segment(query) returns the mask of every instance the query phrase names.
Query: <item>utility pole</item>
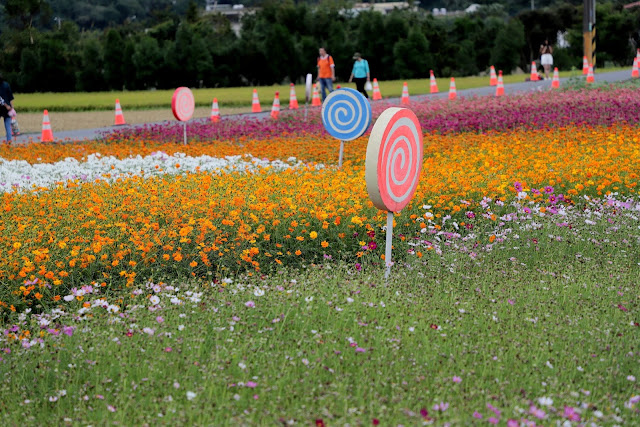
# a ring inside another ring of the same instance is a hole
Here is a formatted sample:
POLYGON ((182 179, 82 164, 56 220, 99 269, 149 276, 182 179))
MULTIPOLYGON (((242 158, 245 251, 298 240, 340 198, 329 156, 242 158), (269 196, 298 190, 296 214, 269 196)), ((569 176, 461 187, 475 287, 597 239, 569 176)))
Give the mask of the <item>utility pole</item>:
POLYGON ((583 47, 584 56, 586 56, 588 61, 592 64, 595 69, 596 65, 596 0, 583 0, 583 47))

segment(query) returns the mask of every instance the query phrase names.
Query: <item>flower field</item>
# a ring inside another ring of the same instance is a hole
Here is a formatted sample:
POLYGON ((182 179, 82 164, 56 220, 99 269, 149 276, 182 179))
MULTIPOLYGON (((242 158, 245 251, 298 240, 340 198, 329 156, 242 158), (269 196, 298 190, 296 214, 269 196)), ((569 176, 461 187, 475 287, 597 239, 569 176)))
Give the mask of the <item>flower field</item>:
MULTIPOLYGON (((432 101, 411 105, 425 131, 423 174, 413 201, 395 217, 392 279, 383 281, 386 214, 374 208, 367 195, 364 165, 368 134, 345 145, 345 164, 336 168, 339 143, 323 130, 316 111, 284 113, 278 122, 226 119, 217 124, 189 124, 190 143, 182 145, 182 126, 158 125, 106 134, 101 140, 0 147, 0 305, 4 333, 0 338, 0 395, 12 395, 0 412, 10 424, 18 421, 9 404, 37 425, 52 417, 62 424, 105 422, 223 424, 415 425, 423 423, 526 425, 565 423, 622 424, 640 422, 640 391, 637 386, 640 216, 640 99, 637 88, 535 93, 514 97, 432 101), (135 365, 139 357, 153 359, 147 366, 135 365)), ((374 120, 389 104, 373 104, 374 120)))

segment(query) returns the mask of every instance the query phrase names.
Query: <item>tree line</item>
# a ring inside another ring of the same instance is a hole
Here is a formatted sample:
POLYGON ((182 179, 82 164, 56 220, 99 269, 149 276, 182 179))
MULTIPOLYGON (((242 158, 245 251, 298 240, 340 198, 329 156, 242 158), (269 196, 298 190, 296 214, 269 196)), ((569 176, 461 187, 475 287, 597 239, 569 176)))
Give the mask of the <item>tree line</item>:
MULTIPOLYGON (((485 72, 491 64, 507 73, 518 68, 526 70, 532 60, 538 59, 538 46, 547 38, 555 45, 554 62, 561 69, 582 66, 582 6, 564 3, 548 8, 523 11, 512 17, 501 4, 483 6, 477 13, 446 17, 433 16, 424 10, 396 10, 386 15, 370 11, 354 13, 349 9, 328 3, 317 5, 290 1, 265 1, 262 8, 244 15, 240 32, 235 34, 227 17, 217 14, 205 14, 194 0, 184 3, 184 14, 170 8, 157 9, 152 20, 129 21, 99 29, 88 29, 71 20, 54 21, 54 26, 44 18, 51 13, 44 1, 21 1, 41 7, 7 8, 7 4, 22 0, 6 0, 0 40, 0 68, 16 92, 131 90, 184 86, 197 87, 216 87, 301 82, 307 73, 314 73, 318 47, 324 45, 335 60, 337 79, 345 81, 351 72, 353 52, 359 51, 368 60, 373 76, 382 80, 428 77, 430 68, 440 77, 472 75, 485 72), (557 47, 559 32, 565 34, 569 47, 557 47)), ((640 41, 640 8, 625 9, 615 2, 597 4, 597 67, 605 64, 630 65, 640 41)))

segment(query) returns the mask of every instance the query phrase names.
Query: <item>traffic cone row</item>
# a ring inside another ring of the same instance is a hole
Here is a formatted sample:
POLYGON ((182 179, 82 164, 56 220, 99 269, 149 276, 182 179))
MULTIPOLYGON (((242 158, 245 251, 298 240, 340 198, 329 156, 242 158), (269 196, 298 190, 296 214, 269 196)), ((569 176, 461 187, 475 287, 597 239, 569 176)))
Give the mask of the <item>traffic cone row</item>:
POLYGON ((495 86, 498 84, 498 80, 497 78, 495 69, 493 65, 491 65, 490 68, 490 86, 495 86))
POLYGON ((583 56, 583 62, 582 73, 583 75, 587 75, 588 74, 589 64, 588 60, 586 56, 583 56))
MULTIPOLYGON (((496 97, 499 97, 504 95, 504 86, 503 79, 502 70, 499 70, 499 74, 497 78, 496 97)), ((495 74, 495 69, 494 72, 495 74)))
POLYGON ((410 103, 408 88, 407 82, 404 82, 403 85, 401 101, 401 104, 405 105, 409 105, 410 103))
POLYGON ((122 125, 126 124, 123 114, 119 99, 116 99, 115 108, 115 125, 122 125))
POLYGON ((552 88, 556 89, 560 87, 559 76, 558 68, 554 66, 554 70, 552 82, 552 88))
POLYGON ((455 100, 457 96, 457 92, 455 82, 455 78, 453 77, 451 77, 449 92, 449 99, 451 100, 455 100))
POLYGON ((374 78, 373 81, 373 92, 372 99, 375 100, 381 100, 382 98, 378 82, 376 78, 374 78))
POLYGON ((295 88, 295 86, 292 82, 290 86, 289 109, 298 109, 299 107, 298 103, 295 88))
POLYGON ((633 78, 639 78, 640 76, 640 70, 639 72, 640 64, 640 60, 638 57, 634 58, 634 59, 631 76, 633 78))
POLYGON ((53 135, 49 117, 48 112, 45 108, 43 118, 41 138, 41 142, 52 142, 53 140, 53 135))
POLYGON ((430 93, 438 93, 439 91, 434 74, 433 70, 430 70, 430 93))
POLYGON ((537 74, 537 69, 535 61, 533 61, 531 65, 531 71, 530 80, 533 81, 538 81, 539 79, 538 72, 537 74))
POLYGON ((594 83, 595 81, 594 75, 593 66, 592 64, 589 64, 588 69, 586 80, 587 83, 594 83))
POLYGON ((275 92, 275 96, 270 114, 272 118, 277 120, 279 117, 280 111, 280 107, 279 92, 275 92))
POLYGON ((211 118, 210 116, 211 122, 215 123, 219 121, 220 120, 220 116, 218 103, 217 98, 214 98, 212 103, 211 118))
POLYGON ((252 107, 252 111, 253 113, 257 113, 261 112, 261 107, 256 89, 253 90, 252 107))
POLYGON ((320 106, 322 105, 322 101, 321 101, 318 87, 318 83, 317 82, 314 86, 314 88, 312 98, 312 106, 320 106))

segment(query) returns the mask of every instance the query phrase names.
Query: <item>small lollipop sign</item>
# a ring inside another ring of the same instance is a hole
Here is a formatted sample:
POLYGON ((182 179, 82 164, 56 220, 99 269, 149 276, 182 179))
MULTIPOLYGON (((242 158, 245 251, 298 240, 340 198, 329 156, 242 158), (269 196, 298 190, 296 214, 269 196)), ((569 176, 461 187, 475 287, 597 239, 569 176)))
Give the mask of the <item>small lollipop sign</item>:
POLYGON ((186 121, 190 120, 194 112, 195 104, 193 93, 188 87, 180 87, 175 90, 172 99, 172 112, 177 120, 184 122, 184 144, 187 144, 186 129, 186 121))
POLYGON ((372 110, 369 102, 362 94, 355 90, 350 88, 343 88, 332 92, 326 97, 322 106, 321 115, 323 124, 328 133, 334 137, 341 140, 339 160, 339 167, 342 167, 342 162, 344 150, 344 142, 353 140, 363 135, 371 123, 372 119, 372 110))
POLYGON ((414 196, 419 180, 422 168, 423 158, 423 137, 420 124, 414 113, 410 109, 392 107, 386 110, 381 114, 374 125, 368 142, 365 165, 365 177, 368 193, 371 200, 376 207, 387 212, 387 220, 385 260, 387 268, 386 277, 390 274, 393 225, 393 212, 399 212, 407 205, 414 196))

